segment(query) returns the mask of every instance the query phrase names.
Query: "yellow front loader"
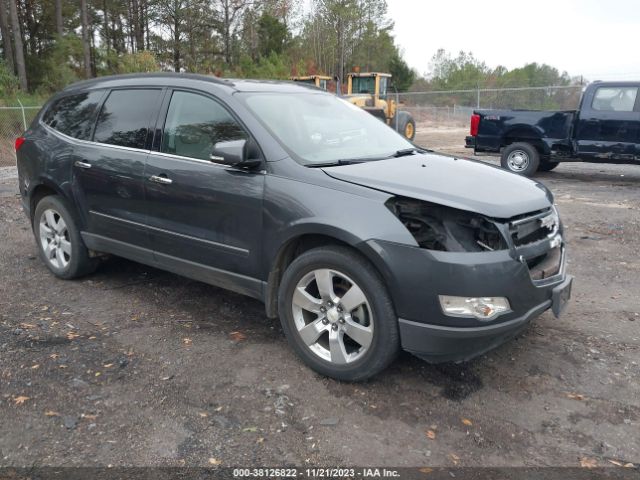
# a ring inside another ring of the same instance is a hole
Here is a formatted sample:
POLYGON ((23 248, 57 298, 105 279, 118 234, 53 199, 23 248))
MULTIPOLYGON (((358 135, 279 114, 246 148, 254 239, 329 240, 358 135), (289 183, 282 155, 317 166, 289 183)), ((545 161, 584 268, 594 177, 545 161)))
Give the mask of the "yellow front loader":
POLYGON ((370 113, 386 123, 410 140, 415 139, 415 121, 409 112, 399 110, 395 100, 388 93, 391 75, 387 73, 371 72, 362 73, 352 72, 347 75, 347 93, 346 100, 370 113))

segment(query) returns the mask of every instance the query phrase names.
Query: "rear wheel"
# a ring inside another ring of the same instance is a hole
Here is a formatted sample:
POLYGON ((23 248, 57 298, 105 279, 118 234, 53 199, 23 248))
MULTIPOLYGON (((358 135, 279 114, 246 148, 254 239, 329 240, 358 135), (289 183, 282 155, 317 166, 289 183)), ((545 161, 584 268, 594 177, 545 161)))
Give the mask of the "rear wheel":
POLYGON ((540 158, 539 153, 534 146, 528 143, 518 142, 509 145, 504 149, 501 155, 501 163, 502 167, 514 173, 530 177, 538 170, 540 163, 540 158))
POLYGON ((39 201, 34 212, 33 229, 41 259, 49 269, 57 276, 64 279, 71 279, 93 272, 97 265, 97 260, 89 257, 89 253, 82 240, 74 218, 66 202, 61 196, 51 195, 43 198, 39 201))
POLYGON ((393 361, 399 350, 399 338, 397 321, 391 300, 378 274, 369 263, 356 252, 344 247, 321 247, 304 253, 293 261, 285 272, 280 286, 278 306, 283 329, 290 344, 307 365, 319 373, 341 380, 358 381, 367 379, 379 373, 393 361))

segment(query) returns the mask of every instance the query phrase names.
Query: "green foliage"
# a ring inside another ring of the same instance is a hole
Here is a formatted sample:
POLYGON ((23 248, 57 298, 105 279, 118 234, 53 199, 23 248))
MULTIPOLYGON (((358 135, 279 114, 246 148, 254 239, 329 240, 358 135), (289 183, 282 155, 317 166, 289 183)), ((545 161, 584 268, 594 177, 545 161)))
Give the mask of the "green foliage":
MULTIPOLYGON (((472 53, 460 52, 457 57, 453 57, 441 48, 432 59, 429 78, 418 79, 411 88, 414 91, 447 91, 429 98, 432 105, 476 105, 478 101, 477 89, 484 89, 524 87, 559 86, 571 85, 572 81, 566 72, 560 73, 557 69, 545 64, 532 63, 510 70, 503 66, 499 66, 494 69, 488 68, 485 63, 475 58, 472 53), (454 90, 468 90, 469 92, 450 93, 454 90)), ((487 108, 509 108, 558 109, 577 104, 576 91, 548 90, 529 90, 514 92, 482 92, 480 100, 481 106, 487 108)))
POLYGON ((80 78, 81 73, 82 45, 81 40, 75 36, 66 36, 61 38, 57 38, 45 52, 42 56, 36 57, 29 57, 27 65, 31 88, 36 91, 45 93, 59 90, 67 85, 76 81, 80 78))
POLYGON ((267 13, 263 13, 259 20, 257 29, 259 45, 260 57, 268 57, 271 53, 282 54, 287 45, 289 37, 289 32, 285 24, 273 16, 267 13))
POLYGON ((17 77, 8 69, 4 60, 0 60, 0 98, 5 98, 12 97, 18 92, 19 88, 19 83, 17 77))
POLYGON ((391 59, 389 63, 389 71, 392 75, 392 82, 398 92, 403 92, 408 90, 414 82, 416 78, 416 74, 414 70, 410 68, 397 51, 391 59))
POLYGON ((231 76, 240 77, 264 79, 288 79, 290 75, 291 67, 287 62, 287 58, 272 51, 268 56, 262 57, 256 62, 252 60, 249 56, 245 55, 241 57, 239 64, 232 72, 231 76))
POLYGON ((468 89, 477 88, 478 85, 483 85, 489 73, 489 70, 485 63, 476 59, 471 52, 467 53, 463 51, 459 52, 458 56, 454 58, 447 52, 443 49, 439 49, 432 59, 430 67, 432 76, 431 85, 434 90, 445 90, 468 89))
POLYGON ((160 70, 159 66, 154 54, 149 51, 142 51, 135 53, 126 53, 117 58, 117 61, 114 73, 122 74, 144 72, 155 72, 160 70))

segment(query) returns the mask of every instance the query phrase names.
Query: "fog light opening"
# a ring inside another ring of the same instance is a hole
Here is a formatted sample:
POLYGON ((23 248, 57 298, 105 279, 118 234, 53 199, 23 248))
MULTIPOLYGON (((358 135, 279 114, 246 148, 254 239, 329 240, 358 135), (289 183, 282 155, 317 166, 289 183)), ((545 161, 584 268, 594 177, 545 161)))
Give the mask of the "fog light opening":
POLYGON ((441 307, 445 315, 457 317, 472 317, 481 320, 490 320, 500 315, 511 311, 510 305, 508 299, 504 297, 460 297, 456 296, 440 295, 439 299, 441 307))

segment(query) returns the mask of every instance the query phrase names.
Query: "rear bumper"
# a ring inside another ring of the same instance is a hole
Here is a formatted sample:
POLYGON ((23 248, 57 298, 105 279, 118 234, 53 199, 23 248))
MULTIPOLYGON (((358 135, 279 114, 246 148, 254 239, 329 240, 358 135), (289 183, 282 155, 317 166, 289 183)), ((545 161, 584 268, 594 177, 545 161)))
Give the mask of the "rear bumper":
POLYGON ((465 148, 474 148, 475 150, 476 142, 476 138, 473 136, 466 136, 465 139, 465 148))

